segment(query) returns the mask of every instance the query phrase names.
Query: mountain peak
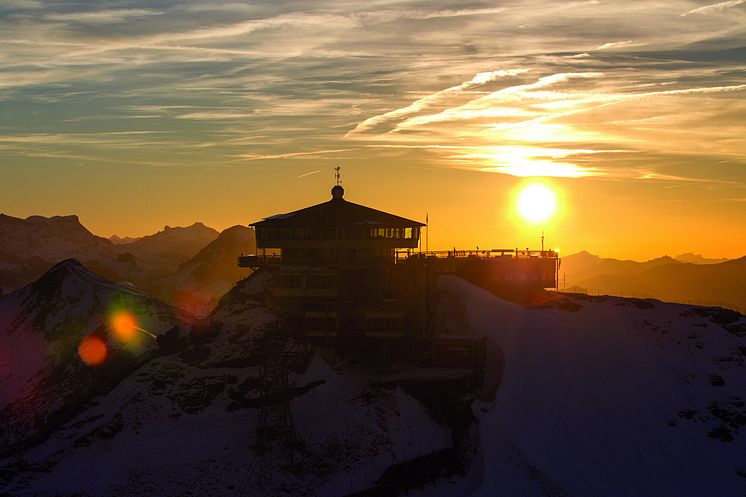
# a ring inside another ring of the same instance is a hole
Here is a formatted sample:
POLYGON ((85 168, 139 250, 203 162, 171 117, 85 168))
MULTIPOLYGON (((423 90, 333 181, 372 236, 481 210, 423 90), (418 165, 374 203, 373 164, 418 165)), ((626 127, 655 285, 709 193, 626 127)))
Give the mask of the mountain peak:
POLYGON ((677 263, 681 262, 667 255, 651 259, 646 263, 655 263, 659 265, 662 264, 673 263, 677 263))
POLYGON ((51 271, 57 270, 78 269, 86 269, 84 265, 78 260, 73 258, 69 258, 62 261, 54 265, 50 270, 51 271))
POLYGON ((675 257, 675 260, 685 263, 700 264, 716 264, 728 261, 728 259, 724 258, 706 258, 700 254, 696 254, 691 252, 686 252, 688 253, 681 254, 675 257))
POLYGON ((35 282, 30 286, 62 286, 63 284, 72 280, 101 283, 110 285, 114 284, 107 281, 87 268, 79 261, 73 258, 68 258, 54 265, 35 282))
POLYGON ((33 215, 26 218, 26 221, 39 223, 71 225, 79 225, 81 224, 78 216, 76 215, 54 216, 48 217, 37 215, 33 215))

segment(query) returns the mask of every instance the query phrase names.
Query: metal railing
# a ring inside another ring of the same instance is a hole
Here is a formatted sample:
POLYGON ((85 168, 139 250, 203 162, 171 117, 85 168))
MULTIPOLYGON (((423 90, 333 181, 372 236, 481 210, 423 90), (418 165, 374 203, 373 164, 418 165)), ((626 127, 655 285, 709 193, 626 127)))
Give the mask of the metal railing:
POLYGON ((489 249, 488 250, 455 250, 423 251, 406 251, 400 250, 396 252, 396 262, 412 259, 433 258, 439 259, 454 258, 478 258, 482 259, 497 258, 541 258, 556 259, 559 257, 558 252, 551 250, 489 249))
POLYGON ((242 254, 237 259, 237 263, 239 267, 250 267, 248 268, 278 265, 281 263, 282 259, 281 255, 273 254, 250 254, 246 255, 242 254))

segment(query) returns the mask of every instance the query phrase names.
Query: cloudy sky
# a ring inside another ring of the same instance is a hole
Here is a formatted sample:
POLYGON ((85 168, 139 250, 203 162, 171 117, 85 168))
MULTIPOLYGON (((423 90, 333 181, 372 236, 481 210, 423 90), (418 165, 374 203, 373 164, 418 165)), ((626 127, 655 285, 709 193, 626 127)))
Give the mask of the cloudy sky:
POLYGON ((585 249, 608 256, 646 258, 689 251, 732 257, 746 255, 746 1, 573 2, 303 1, 72 1, 4 0, 0 4, 0 211, 13 216, 75 214, 96 234, 139 235, 200 220, 219 229, 326 200, 333 182, 332 166, 342 165, 347 199, 421 220, 430 212, 431 248, 537 246, 541 229, 564 253, 585 249), (522 221, 513 211, 517 191, 534 181, 550 186, 560 198, 557 216, 539 226, 522 221))

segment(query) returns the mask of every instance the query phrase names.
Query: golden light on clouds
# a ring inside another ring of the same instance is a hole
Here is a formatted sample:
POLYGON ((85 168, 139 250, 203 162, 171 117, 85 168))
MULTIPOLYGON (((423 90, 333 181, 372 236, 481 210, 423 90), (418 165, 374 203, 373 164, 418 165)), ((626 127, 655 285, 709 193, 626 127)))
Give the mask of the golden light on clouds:
POLYGON ((462 158, 475 159, 481 159, 485 165, 479 169, 485 172, 495 172, 520 177, 556 177, 577 178, 601 174, 594 167, 582 166, 568 161, 556 160, 576 155, 597 153, 593 150, 552 149, 540 147, 518 146, 505 146, 503 147, 495 147, 485 150, 480 153, 462 154, 462 158))
POLYGON ((94 2, 72 3, 9 1, 0 6, 4 45, 0 60, 0 127, 0 184, 5 184, 0 211, 17 216, 76 213, 95 234, 146 235, 167 224, 187 226, 198 220, 219 229, 314 203, 327 196, 330 167, 343 165, 351 199, 418 219, 427 211, 444 226, 430 238, 433 246, 535 242, 537 228, 513 211, 520 183, 543 182, 555 190, 560 208, 552 219, 552 237, 568 251, 587 249, 622 256, 655 257, 669 251, 700 251, 715 257, 739 257, 746 238, 741 228, 746 211, 746 82, 742 49, 746 33, 746 0, 672 0, 664 2, 522 2, 454 8, 451 1, 373 0, 365 3, 321 1, 288 6, 281 2, 152 2, 133 0, 120 9, 94 2), (699 216, 697 242, 685 235, 699 216), (467 201, 474 216, 453 215, 467 201), (122 216, 121 204, 130 205, 131 215, 122 216), (492 208, 496 201, 511 214, 492 208))

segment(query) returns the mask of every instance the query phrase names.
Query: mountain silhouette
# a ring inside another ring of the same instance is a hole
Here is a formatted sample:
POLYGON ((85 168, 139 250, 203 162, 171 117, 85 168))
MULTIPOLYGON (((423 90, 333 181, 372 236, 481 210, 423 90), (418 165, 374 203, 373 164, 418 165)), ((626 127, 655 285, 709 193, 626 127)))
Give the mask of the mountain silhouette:
POLYGON ((252 271, 237 266, 237 257, 242 253, 251 253, 256 250, 255 230, 238 225, 224 230, 218 237, 185 263, 174 273, 160 280, 154 284, 156 295, 196 315, 205 316, 213 309, 220 298, 240 280, 248 275, 252 271))
POLYGON ((199 221, 187 227, 175 227, 165 226, 164 229, 152 235, 146 236, 129 243, 122 243, 117 246, 118 251, 131 253, 139 264, 156 271, 167 269, 174 272, 182 264, 218 237, 219 232, 206 226, 199 221))

